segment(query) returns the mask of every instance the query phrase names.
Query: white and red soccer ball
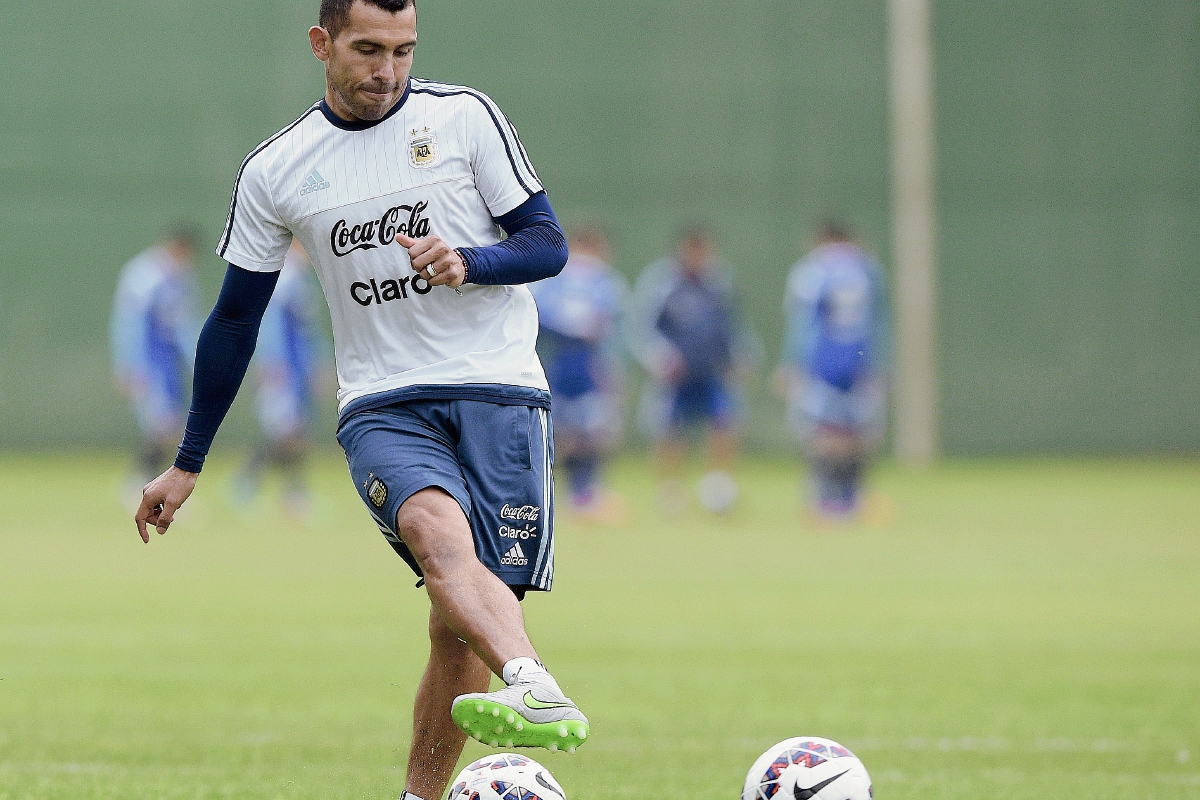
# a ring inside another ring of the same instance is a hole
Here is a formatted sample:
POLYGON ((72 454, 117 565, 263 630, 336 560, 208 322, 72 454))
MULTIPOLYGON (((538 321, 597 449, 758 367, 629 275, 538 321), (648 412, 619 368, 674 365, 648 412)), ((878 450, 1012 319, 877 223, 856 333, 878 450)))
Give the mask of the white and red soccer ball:
POLYGON ((565 792, 547 769, 532 759, 515 753, 499 753, 482 758, 465 767, 452 783, 446 800, 566 800, 565 792))
POLYGON ((846 748, 834 741, 818 737, 794 737, 781 742, 770 748, 757 759, 747 775, 742 794, 742 800, 872 800, 873 794, 871 780, 863 763, 846 748))
MULTIPOLYGON (((745 780, 741 800, 874 800, 871 780, 863 763, 845 747, 831 740, 818 737, 793 737, 771 747, 756 760, 745 780)), ((511 753, 499 753, 482 758, 465 767, 451 784, 446 800, 566 800, 565 792, 545 767, 527 756, 511 753)))

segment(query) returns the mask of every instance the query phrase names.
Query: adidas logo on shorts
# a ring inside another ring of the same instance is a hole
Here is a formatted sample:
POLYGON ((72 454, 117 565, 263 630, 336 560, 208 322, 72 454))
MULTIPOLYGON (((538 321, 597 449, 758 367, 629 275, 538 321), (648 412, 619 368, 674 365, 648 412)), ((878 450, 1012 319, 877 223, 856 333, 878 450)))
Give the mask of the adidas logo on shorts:
POLYGON ((500 560, 501 565, 508 566, 527 566, 529 562, 522 549, 519 543, 513 546, 500 560))

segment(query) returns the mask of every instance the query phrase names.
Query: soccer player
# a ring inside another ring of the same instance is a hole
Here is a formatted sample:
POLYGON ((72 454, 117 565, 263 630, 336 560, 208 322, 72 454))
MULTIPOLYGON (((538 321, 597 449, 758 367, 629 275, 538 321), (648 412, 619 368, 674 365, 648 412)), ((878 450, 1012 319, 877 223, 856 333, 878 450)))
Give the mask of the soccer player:
POLYGON ((835 521, 849 517, 859 509, 866 461, 883 434, 888 316, 882 269, 864 249, 855 243, 846 225, 827 221, 818 232, 818 245, 790 270, 784 301, 787 329, 779 374, 786 391, 788 423, 799 436, 812 469, 814 490, 813 507, 818 517, 835 521))
POLYGON ((566 469, 572 507, 583 516, 602 522, 618 522, 621 516, 620 499, 603 489, 601 478, 604 460, 620 441, 623 382, 619 356, 618 330, 630 289, 624 277, 608 263, 609 247, 605 233, 595 225, 573 227, 568 236, 570 256, 560 276, 530 285, 539 309, 541 322, 538 345, 554 401, 556 462, 566 469))
POLYGON ((308 260, 298 241, 293 239, 272 297, 261 322, 252 368, 257 379, 256 408, 258 421, 264 440, 255 450, 247 464, 236 477, 235 493, 241 500, 249 500, 256 494, 266 468, 274 465, 282 472, 285 484, 283 502, 285 514, 300 519, 305 516, 308 505, 308 492, 304 472, 309 426, 314 405, 314 393, 321 378, 324 342, 317 325, 318 290, 313 284, 308 260))
POLYGON ((339 436, 356 489, 386 539, 419 576, 431 602, 429 663, 417 691, 405 798, 435 800, 442 795, 468 733, 494 746, 536 746, 572 750, 587 738, 588 722, 541 663, 526 633, 519 601, 527 591, 550 591, 554 573, 550 395, 536 351, 537 309, 526 283, 556 275, 567 259, 565 238, 515 128, 493 102, 477 90, 410 77, 417 36, 417 10, 412 0, 323 0, 309 43, 327 73, 325 98, 250 153, 238 172, 228 221, 217 251, 229 264, 223 288, 199 340, 191 411, 175 464, 147 486, 135 521, 145 542, 151 525, 163 534, 195 485, 205 456, 250 361, 258 328, 291 241, 298 238, 314 265, 331 312, 339 388, 339 436), (505 688, 487 693, 491 672, 503 678, 505 688))
POLYGON ((696 489, 702 503, 709 511, 725 512, 735 503, 738 490, 731 471, 738 450, 740 415, 737 393, 739 377, 752 366, 762 345, 738 320, 732 266, 717 254, 715 240, 707 227, 698 224, 682 230, 675 253, 649 265, 635 283, 631 349, 650 377, 641 408, 642 421, 655 444, 665 510, 680 511, 686 503, 682 482, 688 430, 699 426, 705 431, 707 470, 696 489))
POLYGON ((168 465, 183 425, 186 408, 186 380, 191 367, 198 329, 196 309, 196 288, 192 274, 197 250, 197 235, 190 227, 180 226, 166 234, 160 243, 138 254, 121 269, 110 318, 110 348, 115 381, 129 402, 143 437, 137 464, 139 488, 168 465))

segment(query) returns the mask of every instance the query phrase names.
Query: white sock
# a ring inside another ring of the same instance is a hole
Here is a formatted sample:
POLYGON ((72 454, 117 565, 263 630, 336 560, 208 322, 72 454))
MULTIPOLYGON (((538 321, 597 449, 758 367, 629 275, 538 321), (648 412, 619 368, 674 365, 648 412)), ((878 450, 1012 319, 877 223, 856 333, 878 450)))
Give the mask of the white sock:
POLYGON ((401 795, 400 800, 423 800, 418 796, 405 790, 401 795))
POLYGON ((502 677, 507 685, 512 685, 518 682, 534 682, 552 686, 555 690, 561 693, 561 689, 555 680, 540 662, 533 658, 527 657, 520 657, 507 661, 502 670, 502 677))

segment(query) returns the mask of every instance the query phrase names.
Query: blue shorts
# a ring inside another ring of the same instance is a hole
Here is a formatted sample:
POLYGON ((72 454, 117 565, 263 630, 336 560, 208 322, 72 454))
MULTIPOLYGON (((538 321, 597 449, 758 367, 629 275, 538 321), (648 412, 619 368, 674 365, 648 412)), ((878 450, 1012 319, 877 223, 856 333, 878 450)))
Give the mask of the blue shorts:
POLYGON ((552 463, 553 441, 550 414, 544 409, 521 405, 507 405, 471 400, 413 400, 355 413, 343 421, 336 436, 345 451, 353 483, 383 535, 419 577, 422 571, 396 531, 396 514, 402 503, 419 490, 439 487, 456 499, 471 525, 477 556, 486 567, 514 590, 550 591, 554 573, 552 463))
POLYGON ((735 426, 737 419, 737 405, 731 392, 718 380, 684 382, 675 388, 670 414, 670 427, 677 429, 703 423, 711 424, 719 428, 729 428, 735 426))
POLYGON ((876 443, 883 435, 886 416, 886 394, 883 381, 876 376, 868 376, 858 381, 847 391, 841 390, 812 375, 807 375, 799 390, 789 393, 786 414, 788 425, 802 441, 810 439, 821 428, 838 429, 863 438, 876 443))
POLYGON ((578 440, 590 449, 606 450, 616 445, 620 441, 622 430, 621 403, 618 397, 597 391, 571 397, 554 396, 553 404, 555 428, 562 442, 566 436, 578 440))
POLYGON ((264 380, 260 386, 255 399, 258 420, 260 428, 267 439, 273 442, 304 437, 307 432, 311 399, 306 392, 292 381, 264 380))
POLYGON ((152 440, 171 439, 177 437, 183 428, 188 409, 185 398, 162 381, 151 380, 132 397, 131 403, 139 428, 145 437, 152 440))

